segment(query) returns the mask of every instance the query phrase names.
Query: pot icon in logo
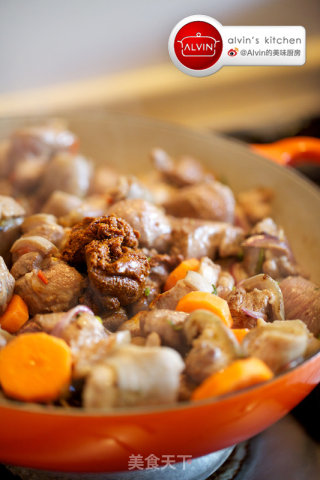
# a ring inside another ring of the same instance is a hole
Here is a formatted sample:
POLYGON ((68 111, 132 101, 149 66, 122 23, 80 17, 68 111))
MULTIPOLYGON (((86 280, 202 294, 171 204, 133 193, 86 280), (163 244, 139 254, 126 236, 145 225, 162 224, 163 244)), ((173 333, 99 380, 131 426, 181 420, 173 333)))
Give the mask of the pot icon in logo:
POLYGON ((216 39, 210 36, 202 36, 199 31, 195 36, 189 36, 185 37, 181 40, 178 40, 179 43, 181 43, 181 54, 185 57, 213 57, 216 52, 216 44, 221 41, 216 39))
POLYGON ((185 73, 189 75, 200 77, 206 76, 221 68, 223 62, 222 55, 223 48, 222 25, 214 19, 210 17, 202 15, 193 15, 182 20, 175 26, 171 32, 168 43, 168 48, 169 54, 175 66, 185 73))
POLYGON ((233 48, 235 49, 231 49, 228 51, 228 55, 232 57, 232 56, 236 56, 238 52, 238 48, 233 48))

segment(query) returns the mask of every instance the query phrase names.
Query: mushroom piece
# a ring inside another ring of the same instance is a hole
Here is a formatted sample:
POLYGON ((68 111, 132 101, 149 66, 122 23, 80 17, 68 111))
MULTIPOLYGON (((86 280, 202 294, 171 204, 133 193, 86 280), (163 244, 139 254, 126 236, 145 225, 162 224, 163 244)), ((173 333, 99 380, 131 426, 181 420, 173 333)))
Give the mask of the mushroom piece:
POLYGON ((157 333, 161 340, 162 344, 175 349, 182 353, 185 351, 185 340, 183 336, 183 325, 188 315, 188 313, 164 309, 155 310, 141 311, 132 319, 122 325, 121 329, 128 327, 134 326, 134 322, 136 322, 136 326, 131 331, 133 336, 141 336, 146 337, 152 333, 157 333), (139 329, 136 327, 139 323, 139 329))
POLYGON ((260 274, 241 281, 238 285, 246 290, 247 292, 255 289, 262 290, 269 290, 272 294, 272 298, 268 301, 272 309, 272 320, 285 320, 284 307, 283 297, 282 292, 278 283, 267 274, 260 274))
POLYGON ((13 198, 8 196, 0 195, 0 255, 4 258, 6 262, 10 260, 10 256, 9 251, 11 246, 19 236, 20 232, 20 227, 22 223, 25 212, 24 208, 19 205, 13 198))
POLYGON ((86 408, 104 408, 120 406, 157 405, 173 402, 177 399, 180 381, 180 376, 184 367, 184 363, 180 355, 173 349, 166 347, 151 347, 132 345, 127 345, 113 349, 104 361, 93 367, 86 380, 83 393, 83 403, 86 408))
POLYGON ((314 342, 318 342, 317 348, 320 349, 320 343, 312 336, 303 322, 299 320, 274 321, 273 323, 267 323, 258 319, 258 326, 250 331, 243 340, 242 345, 244 352, 248 355, 257 357, 261 359, 276 373, 278 373, 293 362, 302 360, 309 349, 309 343, 313 342, 312 349, 315 347, 314 342))
POLYGON ((225 326, 219 317, 205 310, 198 310, 189 315, 183 325, 183 331, 187 344, 193 346, 185 358, 187 376, 195 383, 200 383, 211 374, 225 367, 240 354, 240 347, 232 331, 225 326))

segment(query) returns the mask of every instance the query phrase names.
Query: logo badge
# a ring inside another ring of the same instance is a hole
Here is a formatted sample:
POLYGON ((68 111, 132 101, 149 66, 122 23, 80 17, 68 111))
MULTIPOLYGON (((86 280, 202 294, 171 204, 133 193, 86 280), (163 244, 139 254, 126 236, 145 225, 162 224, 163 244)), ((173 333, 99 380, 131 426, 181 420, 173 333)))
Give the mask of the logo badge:
POLYGON ((222 27, 220 23, 210 17, 202 15, 194 15, 184 19, 175 26, 171 33, 168 46, 171 59, 175 65, 183 72, 193 76, 200 77, 211 75, 222 67, 221 56, 223 48, 223 42, 222 37, 219 31, 222 27))

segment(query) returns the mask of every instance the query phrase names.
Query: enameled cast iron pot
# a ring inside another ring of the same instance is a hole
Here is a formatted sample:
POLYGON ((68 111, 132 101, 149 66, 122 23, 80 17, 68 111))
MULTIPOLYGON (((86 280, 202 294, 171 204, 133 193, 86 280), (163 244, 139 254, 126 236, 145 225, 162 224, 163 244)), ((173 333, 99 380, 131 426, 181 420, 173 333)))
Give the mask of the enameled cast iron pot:
MULTIPOLYGON (((264 384, 213 400, 163 406, 99 411, 57 408, 38 405, 21 404, 5 399, 0 399, 0 462, 48 470, 83 472, 106 472, 127 470, 129 454, 140 454, 146 458, 151 452, 159 457, 166 454, 200 456, 236 444, 258 433, 282 417, 304 398, 320 380, 320 353, 302 364, 264 384)), ((109 162, 124 172, 140 173, 151 168, 147 154, 152 147, 159 146, 165 149, 173 156, 185 153, 195 156, 220 176, 225 177, 235 192, 261 185, 270 187, 275 191, 274 217, 285 229, 299 263, 309 272, 313 280, 320 282, 320 221, 320 194, 316 187, 291 170, 280 166, 256 154, 245 145, 216 135, 201 133, 147 119, 101 112, 97 114, 75 114, 64 115, 70 127, 80 138, 82 152, 100 162, 109 162)), ((313 140, 301 140, 284 145, 270 147, 273 158, 276 150, 280 162, 284 163, 297 157, 303 151, 314 160, 319 159, 319 144, 313 140)), ((43 117, 0 120, 0 138, 4 137, 17 127, 42 122, 43 117)))

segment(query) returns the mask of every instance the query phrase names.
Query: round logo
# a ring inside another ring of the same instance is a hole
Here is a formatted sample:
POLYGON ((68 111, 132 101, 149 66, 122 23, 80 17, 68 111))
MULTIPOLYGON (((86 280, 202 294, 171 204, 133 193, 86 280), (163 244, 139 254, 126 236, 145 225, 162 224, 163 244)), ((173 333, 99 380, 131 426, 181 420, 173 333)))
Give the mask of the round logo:
POLYGON ((222 65, 221 58, 223 47, 223 42, 222 37, 219 31, 223 27, 218 22, 210 17, 202 15, 194 15, 184 19, 175 26, 170 35, 168 47, 171 59, 175 65, 182 71, 190 75, 200 77, 209 75, 220 69, 222 65))

